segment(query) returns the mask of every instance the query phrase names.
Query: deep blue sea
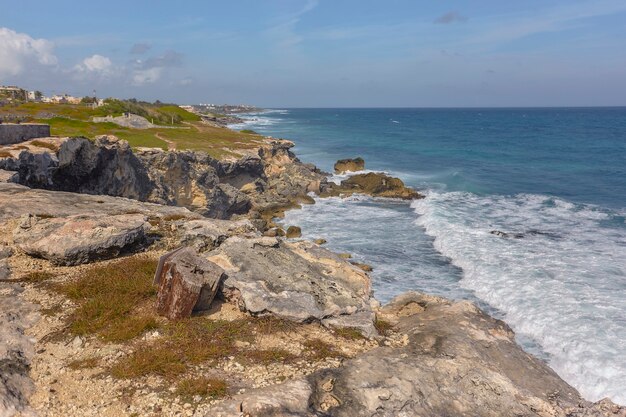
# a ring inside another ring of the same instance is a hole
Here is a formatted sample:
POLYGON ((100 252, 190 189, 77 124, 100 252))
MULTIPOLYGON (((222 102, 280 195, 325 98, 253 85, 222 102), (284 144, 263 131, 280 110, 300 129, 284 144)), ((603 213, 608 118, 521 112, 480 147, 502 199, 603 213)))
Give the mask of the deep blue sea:
POLYGON ((318 199, 316 204, 288 212, 284 223, 301 225, 304 237, 324 237, 331 249, 352 253, 355 259, 371 264, 375 296, 384 303, 403 291, 418 290, 458 299, 470 299, 514 328, 520 342, 528 350, 544 359, 566 380, 592 401, 607 396, 619 403, 626 404, 626 108, 529 108, 525 109, 286 109, 247 115, 245 126, 264 134, 294 140, 298 157, 330 172, 336 159, 360 156, 366 160, 366 170, 385 171, 423 192, 427 198, 410 203, 364 197, 318 199), (506 232, 509 237, 496 236, 492 231, 506 232))

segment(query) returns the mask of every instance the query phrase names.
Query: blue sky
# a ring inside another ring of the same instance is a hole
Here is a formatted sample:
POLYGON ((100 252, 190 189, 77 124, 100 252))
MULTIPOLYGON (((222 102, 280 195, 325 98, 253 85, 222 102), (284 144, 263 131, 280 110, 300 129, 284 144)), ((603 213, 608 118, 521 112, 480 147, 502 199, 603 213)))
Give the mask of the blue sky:
POLYGON ((549 106, 626 105, 626 0, 565 1, 539 0, 510 1, 480 0, 467 1, 339 0, 124 1, 0 0, 0 84, 16 84, 50 93, 90 94, 95 88, 100 96, 132 97, 183 103, 249 103, 267 107, 502 106, 549 106))

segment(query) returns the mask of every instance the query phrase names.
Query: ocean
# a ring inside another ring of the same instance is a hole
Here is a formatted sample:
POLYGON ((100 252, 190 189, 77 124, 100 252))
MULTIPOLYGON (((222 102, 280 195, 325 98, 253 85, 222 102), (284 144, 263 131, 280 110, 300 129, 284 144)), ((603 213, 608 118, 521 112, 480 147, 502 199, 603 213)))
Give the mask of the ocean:
POLYGON ((235 127, 295 141, 297 157, 330 172, 336 159, 360 156, 366 160, 366 170, 385 171, 424 193, 426 198, 411 203, 365 197, 317 199, 315 204, 287 212, 283 223, 301 225, 304 238, 325 238, 330 249, 353 254, 354 259, 374 266, 372 277, 375 297, 383 303, 406 290, 418 290, 454 299, 470 299, 511 326, 523 348, 547 361, 553 370, 593 402, 607 396, 617 403, 626 404, 626 108, 522 108, 518 109, 285 109, 245 115, 246 123, 235 127))

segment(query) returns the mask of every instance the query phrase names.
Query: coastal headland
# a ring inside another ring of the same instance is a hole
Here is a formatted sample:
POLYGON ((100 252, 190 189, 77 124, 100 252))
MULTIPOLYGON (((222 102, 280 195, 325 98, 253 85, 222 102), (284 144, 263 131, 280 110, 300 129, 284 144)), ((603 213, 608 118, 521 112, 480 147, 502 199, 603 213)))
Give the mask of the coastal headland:
MULTIPOLYGON (((606 399, 591 404, 540 360, 521 350, 510 327, 466 301, 453 301, 417 292, 404 293, 383 307, 372 295, 367 265, 352 263, 349 254, 337 254, 324 248, 323 239, 313 242, 301 239, 297 224, 285 230, 275 218, 319 198, 365 193, 376 197, 412 200, 423 196, 386 174, 356 172, 338 185, 328 181, 328 174, 298 159, 292 151, 293 142, 229 129, 216 123, 220 116, 203 117, 179 108, 144 108, 146 122, 152 113, 158 120, 146 128, 94 122, 91 117, 120 117, 125 103, 103 110, 83 112, 78 106, 21 107, 11 110, 51 125, 53 136, 0 147, 0 296, 4 307, 0 316, 0 416, 26 415, 354 416, 626 416, 626 409, 606 399), (189 248, 188 263, 198 258, 196 268, 214 269, 219 285, 210 304, 186 317, 169 319, 156 313, 163 286, 153 285, 160 257, 182 247, 189 248)), ((366 160, 341 160, 337 172, 363 169, 366 160)))

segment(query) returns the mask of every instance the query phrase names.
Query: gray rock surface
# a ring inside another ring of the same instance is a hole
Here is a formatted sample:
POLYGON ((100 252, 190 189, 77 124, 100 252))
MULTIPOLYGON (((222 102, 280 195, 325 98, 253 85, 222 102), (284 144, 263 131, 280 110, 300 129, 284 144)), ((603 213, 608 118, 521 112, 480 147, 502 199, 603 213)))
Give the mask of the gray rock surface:
POLYGON ((491 318, 469 302, 453 302, 436 297, 407 292, 382 310, 381 315, 395 324, 395 330, 407 336, 407 344, 401 347, 379 347, 346 362, 340 368, 320 370, 308 377, 277 386, 250 391, 223 403, 207 415, 236 416, 240 409, 251 410, 249 416, 264 416, 411 417, 472 416, 489 417, 512 416, 573 417, 592 416, 597 417, 626 416, 626 409, 605 400, 592 404, 582 399, 577 391, 562 380, 543 362, 523 351, 515 342, 513 332, 501 321, 491 318), (283 398, 288 391, 289 399, 283 398))
POLYGON ((129 213, 138 213, 143 215, 163 218, 172 217, 195 219, 202 218, 197 214, 193 213, 186 208, 160 205, 124 198, 81 194, 68 192, 57 192, 39 189, 33 189, 21 185, 8 183, 0 183, 0 221, 21 217, 26 214, 32 214, 47 217, 63 217, 75 215, 97 215, 101 214, 118 215, 129 213))
POLYGON ((374 315, 369 304, 371 290, 369 277, 362 271, 334 254, 310 242, 288 243, 273 237, 244 238, 236 236, 228 239, 216 249, 206 254, 207 258, 223 267, 227 277, 223 285, 223 290, 226 297, 237 301, 241 309, 256 315, 271 314, 297 322, 321 321, 333 318, 343 318, 336 324, 348 327, 359 327, 368 337, 376 334, 373 324, 374 315))
POLYGON ((23 216, 13 235, 14 242, 20 249, 29 255, 46 259, 57 265, 76 265, 99 259, 109 259, 117 256, 124 251, 135 249, 145 243, 146 233, 149 228, 146 217, 141 214, 132 214, 110 215, 101 214, 99 215, 81 215, 58 218, 43 218, 31 215, 23 216))
POLYGON ((236 235, 244 235, 255 236, 259 234, 250 221, 245 219, 233 221, 213 219, 203 219, 201 220, 187 220, 180 222, 178 229, 180 244, 184 246, 190 246, 201 252, 214 249, 229 237, 236 235))
POLYGON ((12 416, 19 412, 29 415, 28 399, 34 390, 34 385, 28 375, 32 358, 34 354, 33 344, 29 337, 25 334, 25 330, 39 319, 35 306, 18 298, 19 292, 24 290, 18 285, 0 282, 0 343, 0 417, 12 416))
POLYGON ((300 163, 289 150, 294 144, 288 141, 272 140, 260 146, 257 155, 251 154, 236 160, 216 160, 204 152, 182 151, 165 151, 158 149, 141 149, 133 151, 126 141, 119 140, 113 136, 100 136, 93 142, 83 138, 67 138, 58 140, 59 147, 58 151, 34 147, 10 152, 14 157, 0 158, 0 169, 17 173, 16 182, 31 187, 51 190, 124 197, 161 204, 182 206, 208 217, 224 219, 247 212, 253 208, 259 212, 272 205, 287 206, 295 196, 305 196, 307 192, 318 191, 324 178, 314 167, 300 163))

